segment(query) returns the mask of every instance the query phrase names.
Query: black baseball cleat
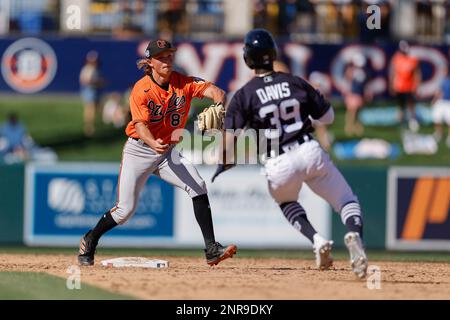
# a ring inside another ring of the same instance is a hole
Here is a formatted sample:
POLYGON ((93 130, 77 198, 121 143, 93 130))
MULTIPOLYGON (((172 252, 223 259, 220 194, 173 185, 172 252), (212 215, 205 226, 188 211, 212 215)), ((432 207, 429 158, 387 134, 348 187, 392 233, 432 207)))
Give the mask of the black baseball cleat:
POLYGON ((230 245, 226 247, 222 246, 219 242, 215 242, 206 249, 205 248, 205 253, 208 265, 212 266, 216 265, 220 262, 228 258, 232 258, 234 254, 236 254, 237 250, 237 246, 235 245, 230 245))
POLYGON ((81 238, 80 243, 80 245, 78 259, 79 265, 85 266, 89 266, 94 265, 94 256, 98 242, 91 238, 90 235, 92 230, 90 230, 81 238))

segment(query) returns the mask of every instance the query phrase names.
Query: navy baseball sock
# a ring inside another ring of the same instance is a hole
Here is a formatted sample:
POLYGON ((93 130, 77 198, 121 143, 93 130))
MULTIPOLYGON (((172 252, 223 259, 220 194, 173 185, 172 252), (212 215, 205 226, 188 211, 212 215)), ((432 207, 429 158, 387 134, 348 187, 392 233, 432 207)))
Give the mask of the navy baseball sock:
POLYGON ((363 221, 361 215, 361 209, 359 203, 355 202, 349 202, 342 208, 341 213, 341 218, 346 227, 349 232, 358 232, 361 238, 363 237, 363 221))
POLYGON ((202 232, 205 244, 207 249, 211 244, 215 243, 215 237, 214 232, 211 212, 209 200, 207 194, 203 194, 192 198, 195 216, 198 223, 202 232))
POLYGON ((354 232, 358 232, 362 240, 363 236, 363 224, 361 216, 355 215, 353 216, 348 217, 345 223, 346 226, 348 231, 354 232))
POLYGON ((314 243, 313 237, 317 232, 311 224, 308 219, 305 211, 301 205, 297 202, 288 202, 280 204, 281 211, 282 210, 284 215, 291 224, 292 225, 313 243, 314 243))
POLYGON ((109 211, 102 215, 102 216, 95 227, 94 228, 91 233, 91 237, 95 240, 98 241, 102 235, 116 226, 117 226, 117 224, 112 217, 110 211, 109 211))

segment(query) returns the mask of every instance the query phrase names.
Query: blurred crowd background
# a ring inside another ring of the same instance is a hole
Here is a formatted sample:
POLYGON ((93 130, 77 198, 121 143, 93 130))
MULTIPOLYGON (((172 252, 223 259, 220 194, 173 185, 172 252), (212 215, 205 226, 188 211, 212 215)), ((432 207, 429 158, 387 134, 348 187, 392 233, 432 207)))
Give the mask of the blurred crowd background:
MULTIPOLYGON (((142 57, 145 46, 150 39, 164 38, 181 47, 175 62, 179 71, 214 81, 231 96, 238 86, 247 81, 251 73, 242 62, 241 43, 244 35, 253 28, 264 28, 273 33, 279 46, 278 68, 306 78, 332 100, 336 113, 336 122, 328 128, 317 128, 317 138, 338 162, 353 159, 382 159, 417 164, 423 159, 408 156, 415 154, 435 155, 424 161, 440 164, 450 161, 450 121, 445 122, 450 104, 450 79, 446 81, 450 40, 450 0, 444 0, 119 0, 0 0, 0 53, 2 57, 2 76, 0 84, 0 153, 10 152, 4 139, 15 135, 14 141, 24 141, 17 155, 19 159, 118 160, 124 136, 123 129, 129 119, 128 99, 131 86, 141 75, 134 65, 137 58, 142 57), (395 73, 392 67, 396 64, 401 69, 405 63, 414 66, 408 81, 411 87, 406 94, 394 91, 395 73), (401 40, 412 50, 398 59, 401 40), (380 28, 368 28, 368 20, 375 14, 380 28), (434 105, 439 105, 439 124, 432 113, 434 105), (34 156, 24 153, 32 145, 34 156), (104 145, 105 138, 114 144, 104 145)), ((193 129, 192 123, 201 108, 192 108, 188 128, 193 129)))
MULTIPOLYGON (((345 41, 387 41, 400 38, 413 38, 418 41, 429 43, 450 42, 450 1, 446 0, 265 0, 166 0, 82 0, 75 3, 81 4, 82 15, 90 17, 82 24, 81 29, 72 32, 94 35, 112 35, 116 37, 125 37, 157 34, 161 33, 197 39, 214 39, 245 34, 245 31, 253 27, 263 27, 277 35, 300 41, 314 43, 333 43, 345 41), (382 29, 369 33, 366 27, 367 7, 375 4, 380 8, 382 29)), ((61 17, 74 1, 70 0, 0 0, 0 35, 16 34, 66 33, 70 31, 61 17)))

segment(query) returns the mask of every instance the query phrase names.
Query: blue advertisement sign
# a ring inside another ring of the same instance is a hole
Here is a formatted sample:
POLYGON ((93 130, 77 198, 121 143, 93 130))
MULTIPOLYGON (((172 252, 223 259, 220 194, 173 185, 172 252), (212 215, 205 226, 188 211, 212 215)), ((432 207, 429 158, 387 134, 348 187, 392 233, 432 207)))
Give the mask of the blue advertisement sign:
MULTIPOLYGON (((113 207, 116 201, 119 166, 114 164, 91 164, 87 163, 79 164, 67 164, 41 165, 31 164, 27 165, 26 186, 25 242, 29 245, 77 245, 81 236, 96 225, 101 215, 113 207)), ((124 224, 117 227, 106 234, 104 244, 114 246, 152 246, 172 241, 174 236, 174 192, 173 187, 155 176, 149 178, 141 193, 136 211, 133 217, 124 224)))

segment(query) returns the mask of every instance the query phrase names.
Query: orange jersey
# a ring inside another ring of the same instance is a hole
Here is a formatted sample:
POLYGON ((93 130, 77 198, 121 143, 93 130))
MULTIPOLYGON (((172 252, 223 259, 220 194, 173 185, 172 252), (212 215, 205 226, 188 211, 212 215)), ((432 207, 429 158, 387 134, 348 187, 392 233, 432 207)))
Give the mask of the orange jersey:
POLYGON ((415 82, 414 73, 419 63, 418 59, 400 53, 396 53, 392 60, 393 73, 394 73, 393 87, 396 92, 402 93, 406 93, 414 91, 417 85, 415 82))
POLYGON ((189 77, 173 71, 171 75, 168 91, 161 88, 147 75, 137 81, 130 95, 130 108, 132 119, 128 124, 125 132, 129 137, 139 138, 134 125, 139 122, 145 123, 155 139, 159 138, 163 140, 163 144, 172 143, 177 143, 179 139, 178 135, 172 138, 172 134, 175 130, 184 128, 189 113, 191 101, 193 97, 203 98, 203 92, 212 84, 195 77, 189 77))

